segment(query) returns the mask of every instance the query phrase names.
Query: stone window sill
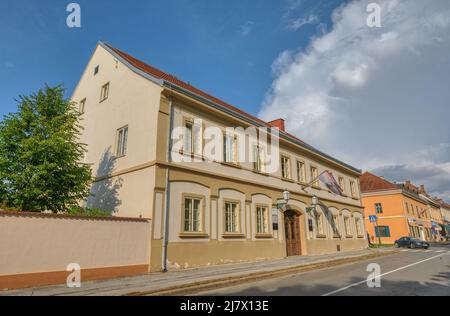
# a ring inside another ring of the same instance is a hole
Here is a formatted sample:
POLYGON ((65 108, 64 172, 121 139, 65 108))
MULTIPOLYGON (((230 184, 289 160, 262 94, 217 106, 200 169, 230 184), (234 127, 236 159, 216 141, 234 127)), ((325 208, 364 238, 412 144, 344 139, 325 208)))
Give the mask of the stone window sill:
POLYGON ((210 236, 206 233, 202 233, 188 232, 182 232, 184 233, 180 233, 179 236, 181 238, 207 238, 210 236))
POLYGON ((225 233, 227 234, 223 234, 223 238, 228 239, 234 239, 232 238, 240 239, 245 238, 245 235, 240 233, 225 233))
POLYGON ((262 234, 257 234, 256 233, 255 238, 260 239, 269 239, 273 238, 273 235, 268 233, 266 234, 260 233, 262 234))

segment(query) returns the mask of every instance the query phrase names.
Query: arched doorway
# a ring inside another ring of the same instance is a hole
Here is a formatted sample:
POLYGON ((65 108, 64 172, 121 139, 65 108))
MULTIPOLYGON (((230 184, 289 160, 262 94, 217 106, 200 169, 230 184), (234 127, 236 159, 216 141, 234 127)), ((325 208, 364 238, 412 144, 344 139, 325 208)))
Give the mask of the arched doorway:
POLYGON ((301 255, 301 243, 300 220, 300 215, 294 211, 289 210, 284 213, 285 233, 287 252, 287 256, 297 256, 301 255))

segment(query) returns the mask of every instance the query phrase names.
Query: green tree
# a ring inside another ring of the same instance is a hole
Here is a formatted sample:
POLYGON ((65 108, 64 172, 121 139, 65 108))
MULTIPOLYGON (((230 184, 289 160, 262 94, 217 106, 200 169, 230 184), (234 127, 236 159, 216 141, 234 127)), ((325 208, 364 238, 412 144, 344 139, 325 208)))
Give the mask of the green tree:
POLYGON ((88 165, 81 163, 86 150, 85 145, 79 143, 81 127, 79 123, 80 115, 74 103, 64 97, 65 90, 62 86, 52 87, 47 86, 36 93, 29 96, 20 96, 18 102, 18 112, 6 115, 0 125, 0 202, 5 203, 7 207, 14 208, 25 211, 66 211, 77 206, 79 201, 85 199, 89 194, 89 189, 91 178, 91 170, 88 165))

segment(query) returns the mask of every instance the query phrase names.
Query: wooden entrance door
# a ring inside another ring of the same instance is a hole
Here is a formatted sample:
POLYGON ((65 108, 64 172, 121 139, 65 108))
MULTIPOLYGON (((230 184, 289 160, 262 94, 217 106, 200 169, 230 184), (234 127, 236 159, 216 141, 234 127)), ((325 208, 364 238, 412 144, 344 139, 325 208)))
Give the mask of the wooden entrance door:
POLYGON ((286 245, 287 249, 287 256, 297 256, 301 255, 300 229, 300 216, 295 212, 291 211, 287 211, 284 216, 285 224, 286 245))

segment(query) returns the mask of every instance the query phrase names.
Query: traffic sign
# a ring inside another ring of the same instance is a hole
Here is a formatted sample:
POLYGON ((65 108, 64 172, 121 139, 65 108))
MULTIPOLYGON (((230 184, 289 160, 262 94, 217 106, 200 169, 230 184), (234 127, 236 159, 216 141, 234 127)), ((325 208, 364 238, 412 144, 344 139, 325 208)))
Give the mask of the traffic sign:
POLYGON ((372 224, 373 223, 377 222, 377 216, 373 215, 369 216, 369 220, 372 224))

